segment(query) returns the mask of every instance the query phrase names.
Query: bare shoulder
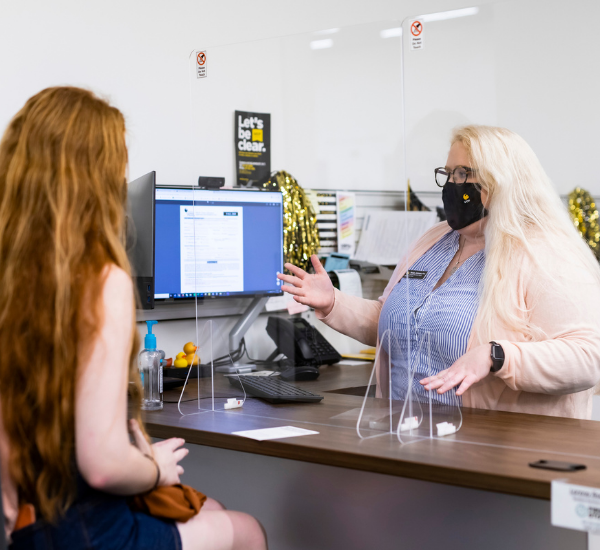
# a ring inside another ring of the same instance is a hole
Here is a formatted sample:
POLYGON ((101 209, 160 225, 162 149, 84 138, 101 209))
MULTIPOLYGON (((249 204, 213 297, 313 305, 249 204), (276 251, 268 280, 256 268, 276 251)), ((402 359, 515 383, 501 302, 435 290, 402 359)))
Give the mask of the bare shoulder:
POLYGON ((129 308, 133 299, 133 286, 131 278, 123 269, 114 264, 109 264, 104 269, 102 274, 103 286, 103 299, 106 304, 115 304, 124 302, 129 308))
POLYGON ((134 295, 132 279, 124 270, 114 264, 110 264, 105 267, 101 279, 103 281, 102 296, 102 302, 104 323, 110 325, 118 330, 128 330, 129 325, 133 323, 133 311, 134 295))

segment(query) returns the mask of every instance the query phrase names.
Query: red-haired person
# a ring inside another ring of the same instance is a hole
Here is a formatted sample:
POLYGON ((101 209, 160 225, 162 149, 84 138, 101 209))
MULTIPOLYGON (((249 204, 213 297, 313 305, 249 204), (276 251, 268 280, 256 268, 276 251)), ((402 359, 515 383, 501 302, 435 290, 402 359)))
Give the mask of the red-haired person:
POLYGON ((124 118, 119 111, 87 90, 70 87, 47 88, 30 99, 11 121, 0 144, 0 456, 6 534, 12 537, 12 550, 53 548, 84 549, 266 549, 265 537, 257 521, 245 514, 225 510, 210 498, 197 516, 183 524, 164 521, 129 509, 126 497, 146 492, 156 484, 163 486, 178 483, 183 470, 179 463, 187 453, 180 438, 149 445, 139 420, 127 421, 129 381, 140 383, 135 359, 139 344, 135 323, 134 296, 129 265, 122 239, 124 233, 127 153, 124 118), (14 532, 17 507, 25 502, 35 507, 37 521, 14 532), (130 430, 137 445, 130 442, 130 430))

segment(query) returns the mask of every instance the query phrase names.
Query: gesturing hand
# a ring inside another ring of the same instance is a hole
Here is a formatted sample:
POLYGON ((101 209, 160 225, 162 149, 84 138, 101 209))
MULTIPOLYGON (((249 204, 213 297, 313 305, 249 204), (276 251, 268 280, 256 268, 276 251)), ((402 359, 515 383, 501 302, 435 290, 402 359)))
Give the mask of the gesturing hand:
POLYGON ((422 379, 420 383, 425 386, 425 390, 436 389, 438 394, 442 394, 454 387, 460 384, 460 386, 456 392, 457 397, 461 395, 471 386, 486 377, 490 372, 492 362, 490 353, 491 349, 489 344, 485 344, 474 348, 462 356, 449 368, 441 371, 436 375, 422 379))
POLYGON ((172 438, 155 443, 150 445, 144 436, 137 421, 133 419, 130 422, 130 429, 133 435, 136 445, 141 452, 148 455, 153 456, 160 470, 159 486, 168 486, 180 483, 180 477, 184 472, 183 467, 178 464, 190 451, 182 446, 186 440, 179 438, 172 438))
POLYGON ((302 269, 287 262, 285 266, 294 276, 278 274, 277 277, 289 285, 282 286, 282 290, 290 294, 294 295, 294 300, 300 303, 321 311, 323 315, 328 315, 334 304, 334 288, 329 276, 321 264, 317 256, 313 255, 310 259, 315 270, 315 274, 309 274, 302 269))

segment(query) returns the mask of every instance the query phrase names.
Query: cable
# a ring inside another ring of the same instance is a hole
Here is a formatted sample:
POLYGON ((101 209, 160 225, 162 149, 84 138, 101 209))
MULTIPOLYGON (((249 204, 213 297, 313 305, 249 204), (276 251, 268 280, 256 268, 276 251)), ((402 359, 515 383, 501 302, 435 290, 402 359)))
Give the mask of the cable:
POLYGON ((243 358, 245 351, 245 343, 243 338, 239 345, 237 350, 215 359, 212 362, 214 366, 227 366, 233 362, 237 362, 243 358))
MULTIPOLYGON (((246 357, 253 363, 260 365, 270 366, 278 368, 286 368, 286 364, 287 358, 276 361, 263 360, 252 358, 249 353, 245 344, 244 338, 242 341, 246 357)), ((284 355, 280 353, 279 355, 284 355)))

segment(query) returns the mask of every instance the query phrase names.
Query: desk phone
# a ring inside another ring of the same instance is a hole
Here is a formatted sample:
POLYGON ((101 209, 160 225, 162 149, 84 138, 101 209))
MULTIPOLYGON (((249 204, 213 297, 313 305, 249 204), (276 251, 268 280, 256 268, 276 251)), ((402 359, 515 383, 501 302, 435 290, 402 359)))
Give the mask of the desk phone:
POLYGON ((317 366, 325 364, 333 364, 341 361, 342 357, 325 338, 321 333, 305 320, 301 318, 286 319, 278 317, 269 317, 266 330, 280 352, 284 354, 295 366, 317 366))

